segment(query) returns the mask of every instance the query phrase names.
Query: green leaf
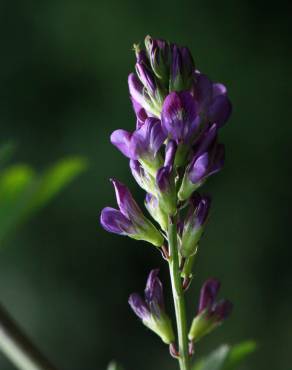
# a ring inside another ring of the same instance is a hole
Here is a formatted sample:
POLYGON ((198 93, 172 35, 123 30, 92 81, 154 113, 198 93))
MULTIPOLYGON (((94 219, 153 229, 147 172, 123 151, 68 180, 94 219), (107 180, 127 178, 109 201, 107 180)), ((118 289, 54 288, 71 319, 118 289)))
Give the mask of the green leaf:
POLYGON ((111 362, 108 366, 107 370, 123 370, 123 368, 115 362, 113 362, 115 361, 111 362))
POLYGON ((222 370, 230 350, 230 347, 227 345, 222 345, 208 356, 197 363, 193 369, 194 370, 222 370))
POLYGON ((40 182, 33 201, 32 206, 37 208, 43 206, 47 203, 61 190, 71 182, 81 173, 87 168, 87 162, 84 158, 76 157, 66 158, 61 160, 48 169, 40 178, 40 182))
POLYGON ((5 237, 21 223, 25 221, 36 211, 48 203, 60 191, 82 172, 86 169, 87 165, 86 161, 82 158, 77 157, 75 158, 66 158, 56 163, 42 174, 38 176, 28 165, 14 165, 0 172, 0 245, 5 237))
POLYGON ((36 176, 33 170, 29 166, 23 165, 15 165, 1 172, 0 179, 0 242, 15 224, 19 222, 19 220, 24 214, 29 204, 32 194, 32 187, 35 181, 36 176))
POLYGON ((209 355, 203 358, 196 363, 192 370, 237 370, 238 365, 250 354, 255 351, 256 347, 256 343, 253 341, 246 341, 233 346, 223 345, 214 351, 209 355))
POLYGON ((241 343, 240 343, 232 347, 229 353, 228 357, 224 366, 224 370, 235 370, 237 367, 245 358, 256 350, 256 343, 253 341, 246 341, 241 343))

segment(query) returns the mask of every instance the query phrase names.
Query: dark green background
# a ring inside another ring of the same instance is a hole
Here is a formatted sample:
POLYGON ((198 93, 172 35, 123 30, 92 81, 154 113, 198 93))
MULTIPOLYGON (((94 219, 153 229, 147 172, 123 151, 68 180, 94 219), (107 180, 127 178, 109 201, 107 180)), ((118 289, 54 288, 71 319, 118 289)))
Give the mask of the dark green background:
MULTIPOLYGON (((8 241, 0 252, 0 299, 47 354, 62 370, 103 370, 110 359, 115 358, 122 362, 127 370, 147 370, 176 369, 176 365, 158 339, 144 329, 129 309, 127 299, 131 291, 142 291, 148 270, 161 265, 161 275, 169 295, 167 270, 158 253, 150 245, 105 233, 98 224, 100 210, 107 205, 115 206, 114 193, 107 178, 114 176, 127 183, 139 200, 144 196, 130 176, 127 161, 109 142, 109 133, 118 128, 132 129, 135 121, 128 98, 127 75, 133 68, 135 58, 130 48, 133 42, 142 41, 146 33, 190 46, 199 69, 227 85, 234 108, 232 119, 222 131, 221 138, 227 149, 227 163, 224 171, 210 180, 206 188, 214 197, 211 221, 201 246, 194 283, 188 295, 189 316, 195 312, 199 286, 208 276, 218 276, 223 282, 222 293, 235 303, 234 313, 228 322, 198 346, 197 355, 203 355, 222 342, 234 343, 244 339, 255 338, 259 344, 258 351, 243 368, 251 370, 287 370, 291 368, 292 315, 291 278, 291 114, 291 68, 288 28, 291 15, 285 2, 279 1, 270 5, 263 1, 148 1, 78 0, 14 1, 2 0, 0 4, 0 112, 1 142, 11 138, 18 142, 18 150, 14 161, 31 163, 40 170, 66 154, 81 154, 89 158, 90 170, 8 241)), ((13 367, 1 356, 0 368, 9 370, 13 367)))

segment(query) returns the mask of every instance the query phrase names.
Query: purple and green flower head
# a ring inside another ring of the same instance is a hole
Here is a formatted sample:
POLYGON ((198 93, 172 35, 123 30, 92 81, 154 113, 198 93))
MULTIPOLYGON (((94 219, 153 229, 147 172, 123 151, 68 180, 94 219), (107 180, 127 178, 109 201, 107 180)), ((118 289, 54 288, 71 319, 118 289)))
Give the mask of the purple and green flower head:
POLYGON ((159 269, 155 269, 150 272, 147 282, 145 290, 145 295, 144 300, 140 295, 136 293, 131 294, 129 298, 129 303, 131 307, 135 313, 142 321, 144 325, 157 334, 161 338, 164 343, 169 344, 174 342, 174 335, 171 322, 168 316, 165 311, 164 299, 163 294, 163 287, 161 282, 158 277, 159 269))
POLYGON ((221 324, 231 313, 233 307, 232 303, 228 300, 222 299, 224 300, 216 301, 216 300, 220 287, 220 283, 217 279, 209 278, 203 285, 201 289, 199 303, 198 312, 192 323, 190 331, 188 336, 190 340, 195 342, 199 340, 204 336, 209 333, 221 324))

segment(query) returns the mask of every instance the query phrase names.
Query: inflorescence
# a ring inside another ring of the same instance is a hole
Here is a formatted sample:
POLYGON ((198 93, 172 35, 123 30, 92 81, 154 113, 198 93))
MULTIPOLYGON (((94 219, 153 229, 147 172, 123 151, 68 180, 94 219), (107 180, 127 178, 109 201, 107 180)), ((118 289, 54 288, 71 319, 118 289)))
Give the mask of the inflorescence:
MULTIPOLYGON (((171 222, 176 222, 178 254, 183 289, 187 288, 191 280, 194 259, 208 219, 211 201, 209 196, 201 195, 198 191, 210 176, 220 171, 224 164, 225 149, 218 139, 218 133, 227 121, 231 113, 231 106, 226 87, 220 83, 215 83, 197 69, 189 49, 163 40, 153 39, 148 35, 145 40, 145 50, 138 45, 134 46, 136 57, 135 73, 129 75, 128 82, 131 100, 136 117, 136 127, 132 133, 122 129, 114 131, 111 136, 111 142, 122 154, 128 158, 131 172, 139 186, 146 192, 145 207, 155 222, 146 217, 126 186, 114 179, 111 180, 116 192, 118 209, 107 207, 101 211, 101 223, 106 231, 149 242, 161 250, 165 259, 171 260, 172 256, 168 246, 168 228, 171 222)), ((164 342, 170 345, 171 353, 176 357, 180 356, 175 348, 175 337, 171 321, 165 310, 162 284, 158 277, 158 269, 150 271, 145 292, 145 299, 135 293, 130 296, 129 303, 133 310, 146 326, 159 335, 164 342)), ((215 328, 230 314, 233 305, 227 300, 215 301, 220 285, 216 279, 208 279, 202 287, 198 309, 187 337, 191 345, 215 328)))

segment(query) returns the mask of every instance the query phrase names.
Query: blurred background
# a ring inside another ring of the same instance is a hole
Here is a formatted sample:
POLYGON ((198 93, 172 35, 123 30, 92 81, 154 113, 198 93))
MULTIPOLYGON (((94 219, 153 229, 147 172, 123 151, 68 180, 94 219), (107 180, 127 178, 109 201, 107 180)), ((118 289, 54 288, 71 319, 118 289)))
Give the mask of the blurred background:
MULTIPOLYGON (((134 67, 133 42, 142 41, 147 34, 189 46, 199 69, 228 86, 234 109, 231 121, 221 132, 221 139, 226 144, 227 158, 225 170, 211 180, 205 188, 214 197, 212 217, 200 249, 194 282, 188 296, 189 315, 195 312, 200 284, 209 276, 215 276, 222 280, 222 294, 234 301, 235 309, 231 319, 198 346, 197 355, 204 355, 222 342, 236 343, 244 339, 254 339, 260 344, 257 351, 241 369, 258 370, 270 369, 285 370, 291 367, 292 315, 292 282, 290 237, 291 223, 291 140, 292 128, 288 114, 291 109, 291 59, 288 30, 291 15, 284 1, 269 4, 262 1, 178 1, 88 0, 12 1, 2 0, 0 6, 1 57, 0 62, 0 113, 1 141, 14 140, 18 147, 11 163, 29 163, 40 171, 58 159, 68 155, 81 155, 89 159, 89 169, 35 217, 2 244, 0 252, 0 300, 51 359, 63 370, 103 370, 111 359, 117 359, 127 370, 176 369, 176 362, 169 359, 166 349, 157 337, 146 331, 129 309, 127 301, 130 292, 143 290, 147 274, 151 268, 161 266, 162 280, 168 281, 166 265, 161 263, 160 255, 149 245, 106 233, 99 225, 99 211, 106 205, 115 206, 114 192, 108 180, 112 175, 128 184, 138 200, 143 201, 143 194, 130 176, 127 161, 109 142, 109 134, 116 128, 131 129, 135 122, 127 92, 127 75, 134 67)), ((10 370, 14 368, 0 355, 0 368, 10 370)))

